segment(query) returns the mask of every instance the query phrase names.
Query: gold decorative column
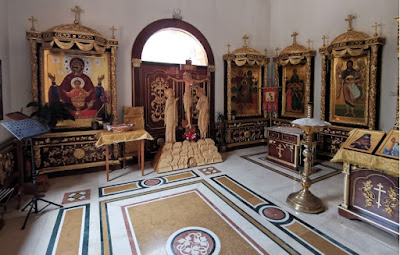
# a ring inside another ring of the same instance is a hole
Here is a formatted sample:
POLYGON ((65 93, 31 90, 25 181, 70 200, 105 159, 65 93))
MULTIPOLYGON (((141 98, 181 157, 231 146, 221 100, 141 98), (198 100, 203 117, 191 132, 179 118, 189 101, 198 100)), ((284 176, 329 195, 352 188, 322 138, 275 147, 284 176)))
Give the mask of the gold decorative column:
POLYGON ((303 143, 305 147, 303 152, 304 160, 304 169, 302 173, 303 176, 301 182, 303 189, 297 192, 291 193, 288 197, 286 202, 292 207, 296 210, 307 213, 318 213, 323 211, 324 207, 322 201, 317 197, 311 193, 309 189, 312 184, 311 180, 308 176, 311 174, 312 154, 312 142, 313 134, 321 130, 325 126, 330 125, 330 123, 316 119, 311 118, 313 109, 312 107, 312 103, 308 103, 308 117, 294 120, 295 121, 290 122, 295 125, 304 131, 304 138, 303 143))
MULTIPOLYGON (((227 87, 230 88, 231 88, 231 59, 227 59, 227 72, 226 76, 227 80, 227 87)), ((232 119, 231 110, 231 100, 227 100, 227 110, 228 108, 227 115, 227 119, 228 121, 232 119)), ((231 89, 228 89, 227 92, 227 97, 230 98, 231 98, 231 89)))
POLYGON ((349 205, 349 201, 350 193, 349 194, 350 188, 350 164, 348 163, 343 163, 343 169, 342 173, 346 174, 345 175, 344 188, 344 198, 343 202, 341 206, 347 209, 349 205))
POLYGON ((326 68, 325 70, 326 64, 326 55, 321 53, 322 61, 321 68, 322 66, 321 79, 321 97, 320 114, 321 120, 324 120, 325 118, 325 105, 326 87, 326 68))

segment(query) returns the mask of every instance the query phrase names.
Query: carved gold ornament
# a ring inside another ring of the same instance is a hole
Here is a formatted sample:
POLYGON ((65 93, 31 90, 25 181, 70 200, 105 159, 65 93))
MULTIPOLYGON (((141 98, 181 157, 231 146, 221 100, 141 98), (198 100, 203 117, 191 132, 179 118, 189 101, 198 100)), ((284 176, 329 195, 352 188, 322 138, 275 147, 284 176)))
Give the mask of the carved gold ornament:
POLYGON ((366 199, 365 202, 365 207, 374 207, 373 202, 375 198, 375 194, 371 191, 373 187, 372 181, 370 180, 363 182, 363 185, 365 185, 361 188, 360 189, 366 199))
POLYGON ((78 159, 82 159, 85 155, 85 151, 81 148, 77 148, 73 153, 74 158, 78 159))
POLYGON ((385 204, 384 211, 387 213, 392 217, 394 216, 394 211, 395 210, 391 209, 399 206, 398 194, 393 187, 390 187, 388 191, 388 193, 389 197, 386 197, 384 200, 384 206, 385 204))
POLYGON ((0 185, 3 185, 8 176, 10 176, 15 167, 15 156, 13 152, 11 151, 11 147, 9 148, 7 148, 1 152, 0 153, 0 185))
POLYGON ((165 80, 165 79, 161 77, 157 77, 151 84, 151 96, 155 98, 151 101, 151 117, 153 122, 158 122, 164 119, 163 113, 164 113, 165 104, 166 100, 165 93, 164 93, 167 88, 168 90, 168 84, 165 80))

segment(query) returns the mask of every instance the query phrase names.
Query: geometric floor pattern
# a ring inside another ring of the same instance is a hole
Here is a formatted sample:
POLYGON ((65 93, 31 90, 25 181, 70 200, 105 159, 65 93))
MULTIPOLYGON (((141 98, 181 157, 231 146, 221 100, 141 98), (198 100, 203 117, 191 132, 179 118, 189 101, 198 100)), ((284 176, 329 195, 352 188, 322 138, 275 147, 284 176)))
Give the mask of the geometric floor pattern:
POLYGON ((188 180, 190 179, 199 177, 200 176, 191 170, 187 171, 176 173, 160 175, 156 177, 138 180, 117 184, 104 186, 99 188, 99 196, 101 197, 110 196, 118 194, 140 190, 146 189, 176 182, 184 180, 188 180))
POLYGON ((215 167, 213 166, 209 166, 204 168, 199 168, 198 170, 203 174, 207 176, 210 175, 216 174, 222 172, 215 167))
POLYGON ((86 200, 90 200, 90 189, 88 189, 86 190, 77 191, 73 192, 69 192, 65 193, 63 199, 62 204, 66 204, 71 203, 78 202, 86 200))
POLYGON ((100 202, 100 223, 102 243, 102 254, 166 254, 191 254, 251 254, 355 254, 355 252, 304 222, 266 199, 259 196, 227 175, 220 175, 209 179, 191 181, 167 187, 106 200, 100 202), (281 230, 278 235, 276 229, 281 230))
MULTIPOLYGON (((299 171, 295 171, 277 164, 271 161, 266 158, 267 152, 258 153, 247 155, 243 155, 240 157, 253 163, 279 174, 296 181, 301 182, 302 175, 299 171)), ((313 183, 315 183, 326 179, 339 174, 342 172, 341 166, 336 163, 327 162, 323 164, 317 164, 312 167, 312 173, 309 177, 313 183)))

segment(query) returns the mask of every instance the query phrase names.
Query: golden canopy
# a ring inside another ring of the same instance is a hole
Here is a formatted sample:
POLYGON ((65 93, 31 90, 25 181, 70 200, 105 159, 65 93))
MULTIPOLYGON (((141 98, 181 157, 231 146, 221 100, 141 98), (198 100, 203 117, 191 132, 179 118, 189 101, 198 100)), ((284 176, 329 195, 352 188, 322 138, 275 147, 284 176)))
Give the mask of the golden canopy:
POLYGON ((250 48, 246 45, 245 45, 241 48, 237 49, 231 53, 224 54, 223 57, 224 60, 229 60, 234 61, 237 66, 242 66, 246 64, 246 63, 250 65, 250 66, 257 65, 262 66, 268 63, 268 58, 262 53, 254 49, 250 48))
POLYGON ((54 47, 55 45, 62 49, 70 49, 75 46, 84 51, 91 51, 93 50, 99 53, 104 53, 106 49, 110 48, 111 46, 118 47, 118 41, 114 39, 107 39, 101 34, 95 30, 85 26, 78 24, 63 24, 52 27, 47 30, 43 32, 29 31, 26 34, 27 39, 34 39, 39 41, 39 43, 42 43, 43 47, 47 49, 54 47))
POLYGON ((315 50, 308 49, 305 47, 296 43, 293 44, 284 48, 279 55, 273 58, 274 63, 275 62, 279 62, 280 65, 284 66, 290 63, 294 65, 298 64, 304 59, 308 56, 315 56, 316 54, 315 50))

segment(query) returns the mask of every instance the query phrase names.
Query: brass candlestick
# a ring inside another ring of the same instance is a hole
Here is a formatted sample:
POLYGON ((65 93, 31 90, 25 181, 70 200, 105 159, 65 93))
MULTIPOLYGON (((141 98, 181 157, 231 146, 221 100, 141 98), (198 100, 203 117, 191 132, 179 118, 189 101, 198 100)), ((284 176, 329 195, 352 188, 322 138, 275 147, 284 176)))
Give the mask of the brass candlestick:
POLYGON ((308 103, 308 117, 292 121, 292 123, 304 131, 304 142, 305 148, 303 152, 304 160, 304 169, 302 174, 303 176, 301 182, 303 189, 297 192, 291 193, 288 197, 286 202, 293 208, 296 210, 307 213, 318 213, 324 210, 323 204, 321 200, 310 192, 309 189, 312 184, 311 180, 308 176, 311 174, 312 154, 312 138, 314 133, 321 130, 325 126, 330 125, 330 123, 312 118, 312 103, 308 103))

